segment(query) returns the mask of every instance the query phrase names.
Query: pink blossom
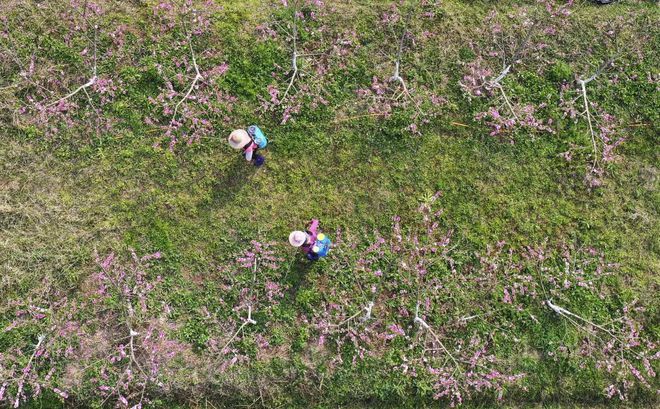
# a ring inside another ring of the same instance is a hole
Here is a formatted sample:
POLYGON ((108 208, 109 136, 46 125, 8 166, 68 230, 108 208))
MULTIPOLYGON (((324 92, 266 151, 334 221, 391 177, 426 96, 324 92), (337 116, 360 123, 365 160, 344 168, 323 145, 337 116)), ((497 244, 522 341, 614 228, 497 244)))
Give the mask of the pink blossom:
POLYGON ((278 99, 279 94, 279 90, 273 85, 272 84, 268 86, 268 92, 271 98, 271 102, 274 104, 278 104, 279 102, 279 97, 278 99))
POLYGON ((507 288, 504 288, 504 293, 503 302, 508 304, 512 304, 512 298, 507 288))
POLYGON ((393 324, 388 327, 388 328, 392 333, 396 335, 405 336, 405 332, 404 331, 400 326, 396 324, 393 324))

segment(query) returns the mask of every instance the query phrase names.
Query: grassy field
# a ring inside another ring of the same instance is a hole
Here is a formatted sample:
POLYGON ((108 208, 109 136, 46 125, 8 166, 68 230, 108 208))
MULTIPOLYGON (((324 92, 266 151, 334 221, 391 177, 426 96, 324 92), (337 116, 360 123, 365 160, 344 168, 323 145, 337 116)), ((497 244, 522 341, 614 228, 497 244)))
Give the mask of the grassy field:
POLYGON ((8 0, 0 6, 0 326, 0 407, 319 407, 441 407, 461 403, 467 407, 652 407, 658 405, 660 225, 658 221, 659 17, 657 2, 632 0, 601 7, 577 0, 567 15, 531 1, 386 2, 382 1, 235 2, 71 1, 8 0), (288 234, 314 218, 337 245, 327 258, 311 265, 286 242, 288 234), (225 143, 230 130, 257 123, 269 137, 264 167, 253 167, 225 143), (587 87, 597 146, 594 154, 578 80, 589 76, 605 67, 587 87), (464 86, 478 69, 492 80, 504 66, 513 68, 499 83, 479 87, 482 96, 464 86), (513 122, 498 131, 478 114, 493 108, 513 122), (299 71, 288 94, 294 32, 299 71), (58 101, 88 80, 96 64, 98 80, 69 99, 58 101), (398 53, 406 89, 391 78, 398 53), (203 78, 185 99, 194 76, 193 54, 203 78), (250 261, 255 242, 273 244, 250 261), (547 299, 580 317, 553 312, 547 299), (373 302, 372 317, 361 319, 368 303, 373 302), (257 324, 245 321, 249 307, 257 324), (513 106, 509 111, 499 86, 513 106))

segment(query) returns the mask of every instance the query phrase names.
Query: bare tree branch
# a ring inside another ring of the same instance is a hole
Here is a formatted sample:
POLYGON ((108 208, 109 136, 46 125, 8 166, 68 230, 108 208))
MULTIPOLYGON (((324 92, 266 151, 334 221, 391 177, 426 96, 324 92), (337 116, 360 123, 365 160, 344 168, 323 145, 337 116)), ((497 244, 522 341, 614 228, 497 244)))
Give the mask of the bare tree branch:
POLYGON ((581 89, 581 95, 583 100, 584 112, 587 118, 588 125, 594 153, 592 169, 596 168, 598 160, 598 150, 596 141, 596 137, 592 121, 591 113, 589 108, 589 104, 586 87, 587 84, 593 81, 611 65, 617 57, 616 55, 606 61, 597 68, 593 75, 586 79, 577 79, 581 89))
POLYGON ((57 104, 74 96, 80 92, 85 90, 89 87, 93 86, 97 80, 97 37, 98 25, 95 25, 94 44, 94 57, 93 64, 92 75, 88 82, 82 85, 72 92, 65 96, 55 101, 44 106, 49 107, 57 104))
POLYGON ((285 92, 279 102, 280 105, 286 98, 298 74, 298 69, 297 58, 299 57, 297 49, 297 12, 298 14, 297 7, 294 10, 294 14, 293 21, 294 19, 293 28, 293 32, 292 36, 293 42, 292 65, 292 74, 288 85, 285 92))
POLYGON ((510 65, 506 65, 496 78, 491 81, 492 84, 499 85, 501 80, 509 73, 512 66, 512 65, 508 64, 510 65))
POLYGON ((356 318, 360 315, 364 313, 364 316, 360 320, 363 322, 365 322, 372 318, 371 317, 372 310, 374 306, 374 302, 370 301, 367 305, 356 313, 340 322, 339 324, 330 324, 330 326, 335 327, 340 327, 345 324, 356 318))
POLYGON ((135 355, 134 342, 134 338, 140 334, 131 329, 129 325, 129 338, 130 336, 129 345, 129 349, 131 360, 146 377, 149 378, 149 377, 142 368, 138 361, 137 360, 135 355))
POLYGON ((195 72, 195 76, 187 92, 180 101, 176 104, 170 124, 176 119, 177 113, 179 108, 184 101, 188 99, 198 81, 204 78, 200 73, 193 47, 192 46, 192 37, 186 27, 184 22, 184 28, 186 32, 188 43, 195 72))
POLYGON ((585 327, 575 322, 572 318, 574 318, 606 333, 623 346, 630 352, 637 357, 641 359, 644 357, 633 351, 630 348, 621 338, 608 329, 589 320, 564 308, 553 303, 552 300, 549 299, 545 301, 546 305, 556 313, 561 316, 571 321, 579 328, 588 331, 585 327))
POLYGON ((593 323, 593 322, 578 315, 562 307, 555 304, 550 299, 546 301, 546 305, 556 313, 562 316, 568 316, 576 318, 586 323, 607 333, 611 336, 617 338, 612 332, 605 328, 597 324, 593 323))
POLYGON ((458 362, 445 346, 442 342, 439 337, 428 324, 428 323, 419 316, 419 301, 416 306, 415 316, 414 323, 418 325, 423 329, 429 332, 437 343, 439 344, 445 354, 452 360, 458 370, 459 367, 458 362))
MULTIPOLYGON (((589 109, 589 105, 586 88, 587 81, 580 79, 578 81, 580 85, 583 101, 585 112, 587 119, 589 130, 594 152, 592 169, 597 166, 598 156, 598 151, 596 141, 595 134, 592 123, 591 114, 589 109)), ((593 77, 588 80, 591 81, 596 77, 593 77)))
POLYGON ((252 307, 248 304, 248 317, 232 336, 222 349, 220 350, 221 352, 225 350, 233 341, 243 329, 246 325, 250 324, 254 325, 258 323, 256 321, 252 319, 251 315, 252 311, 252 307))
POLYGON ((388 81, 393 82, 395 81, 400 83, 403 89, 403 93, 412 101, 412 97, 409 92, 405 80, 401 77, 400 72, 401 60, 402 56, 405 37, 407 33, 407 23, 411 13, 409 12, 406 18, 399 42, 399 45, 395 62, 395 66, 393 74, 388 81))
POLYGON ((503 86, 501 84, 497 84, 497 89, 498 87, 505 101, 505 102, 510 110, 515 119, 517 120, 519 119, 513 108, 513 107, 508 98, 503 86))
POLYGON ((35 347, 33 354, 32 354, 22 372, 22 376, 18 382, 19 387, 15 399, 14 407, 18 407, 19 405, 22 392, 23 383, 25 379, 31 371, 32 362, 36 356, 38 352, 41 345, 47 336, 41 334, 38 338, 38 342, 35 347))

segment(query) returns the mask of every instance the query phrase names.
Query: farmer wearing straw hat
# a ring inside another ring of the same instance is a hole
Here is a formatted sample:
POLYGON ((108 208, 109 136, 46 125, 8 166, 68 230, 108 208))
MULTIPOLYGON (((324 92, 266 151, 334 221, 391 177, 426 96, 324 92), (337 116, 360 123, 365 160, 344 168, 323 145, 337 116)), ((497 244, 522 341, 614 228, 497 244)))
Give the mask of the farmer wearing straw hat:
POLYGON ((289 234, 289 243, 294 247, 300 247, 303 252, 309 260, 315 261, 322 257, 327 256, 332 243, 323 233, 318 233, 319 220, 313 219, 308 227, 306 231, 294 231, 289 234))
POLYGON ((256 153, 258 149, 262 149, 266 147, 267 143, 267 139, 261 130, 255 125, 251 125, 247 130, 239 129, 232 131, 228 139, 229 145, 234 149, 243 151, 245 159, 250 162, 253 161, 254 165, 258 167, 264 164, 264 157, 256 153))

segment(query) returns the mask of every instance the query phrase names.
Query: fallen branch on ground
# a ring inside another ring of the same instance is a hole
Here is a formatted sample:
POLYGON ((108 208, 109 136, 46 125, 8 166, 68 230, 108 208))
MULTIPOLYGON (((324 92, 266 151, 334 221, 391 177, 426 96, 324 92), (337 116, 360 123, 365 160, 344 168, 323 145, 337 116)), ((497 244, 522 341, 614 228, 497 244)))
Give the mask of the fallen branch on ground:
POLYGON ((292 39, 293 45, 293 49, 291 63, 292 61, 292 72, 290 80, 285 92, 279 102, 280 105, 286 98, 298 74, 298 67, 297 60, 298 56, 297 43, 297 7, 294 10, 294 18, 292 39))
POLYGON ((401 60, 404 42, 407 31, 407 27, 404 23, 404 28, 403 28, 399 43, 399 46, 395 63, 395 66, 393 74, 390 78, 390 82, 396 81, 400 83, 406 96, 410 97, 407 86, 404 79, 400 76, 400 70, 401 60))
POLYGON ((249 324, 256 325, 257 323, 256 321, 252 319, 251 315, 252 311, 252 307, 248 305, 248 317, 232 336, 222 349, 219 351, 224 351, 233 341, 243 329, 243 328, 249 324))
POLYGON ((405 95, 406 98, 414 105, 416 109, 421 115, 420 102, 414 99, 409 90, 406 82, 401 75, 401 61, 403 53, 404 44, 407 33, 407 21, 409 20, 411 13, 409 13, 405 20, 403 29, 399 41, 399 45, 395 62, 394 70, 392 75, 389 79, 390 82, 396 82, 400 84, 402 88, 402 93, 393 99, 398 99, 401 95, 405 95))
POLYGON ((501 82, 509 73, 512 67, 512 63, 507 65, 505 62, 504 67, 498 76, 488 82, 488 86, 491 88, 495 88, 499 89, 503 97, 506 104, 516 121, 520 120, 519 119, 513 108, 501 82))
POLYGON ((442 342, 439 337, 428 324, 426 321, 419 316, 419 301, 416 306, 415 314, 414 323, 418 325, 423 329, 427 331, 431 334, 434 339, 440 346, 445 354, 452 360, 458 370, 459 366, 458 362, 445 346, 442 342))
POLYGON ((20 404, 20 400, 22 395, 24 383, 26 378, 30 373, 32 369, 32 363, 37 354, 41 345, 47 336, 41 334, 38 338, 38 342, 35 347, 33 354, 32 354, 22 372, 21 378, 17 381, 18 389, 14 402, 14 408, 17 408, 20 404))
POLYGON ((374 306, 374 302, 370 301, 367 305, 356 313, 340 322, 339 324, 332 324, 329 326, 335 327, 339 327, 347 323, 356 318, 364 312, 364 316, 359 321, 365 322, 372 318, 371 317, 372 310, 374 306))
POLYGON ((129 346, 131 361, 137 366, 140 371, 144 375, 148 378, 149 377, 142 368, 140 364, 138 362, 135 355, 134 342, 134 338, 139 335, 139 333, 135 331, 129 326, 128 325, 130 341, 129 342, 129 346))
MULTIPOLYGON (((550 300, 546 300, 546 305, 556 313, 563 317, 571 319, 569 317, 575 318, 585 323, 606 333, 619 342, 623 343, 623 341, 616 335, 606 328, 595 323, 562 307, 555 304, 550 300)), ((583 328, 582 326, 578 325, 579 328, 583 328)))
POLYGON ((589 104, 586 87, 587 84, 593 81, 606 69, 613 63, 615 57, 613 57, 604 63, 595 71, 593 75, 586 79, 577 79, 581 89, 581 95, 583 100, 584 110, 582 114, 586 115, 591 139, 594 151, 594 155, 592 169, 596 169, 598 157, 598 151, 596 141, 596 137, 592 122, 591 111, 590 113, 589 104))
MULTIPOLYGON (((98 79, 97 74, 97 35, 98 27, 99 26, 95 25, 94 44, 94 58, 93 62, 92 75, 88 82, 82 85, 72 92, 65 96, 44 106, 49 107, 57 104, 74 96, 83 90, 86 94, 87 93, 86 89, 94 85, 98 79)), ((91 99, 88 93, 87 95, 91 103, 91 99)))
POLYGON ((195 72, 195 76, 187 92, 179 102, 175 106, 174 112, 170 123, 173 123, 176 118, 177 113, 180 106, 184 101, 188 99, 198 81, 203 79, 203 77, 200 73, 193 47, 192 46, 192 38, 190 34, 186 28, 187 39, 191 54, 192 61, 195 72))

